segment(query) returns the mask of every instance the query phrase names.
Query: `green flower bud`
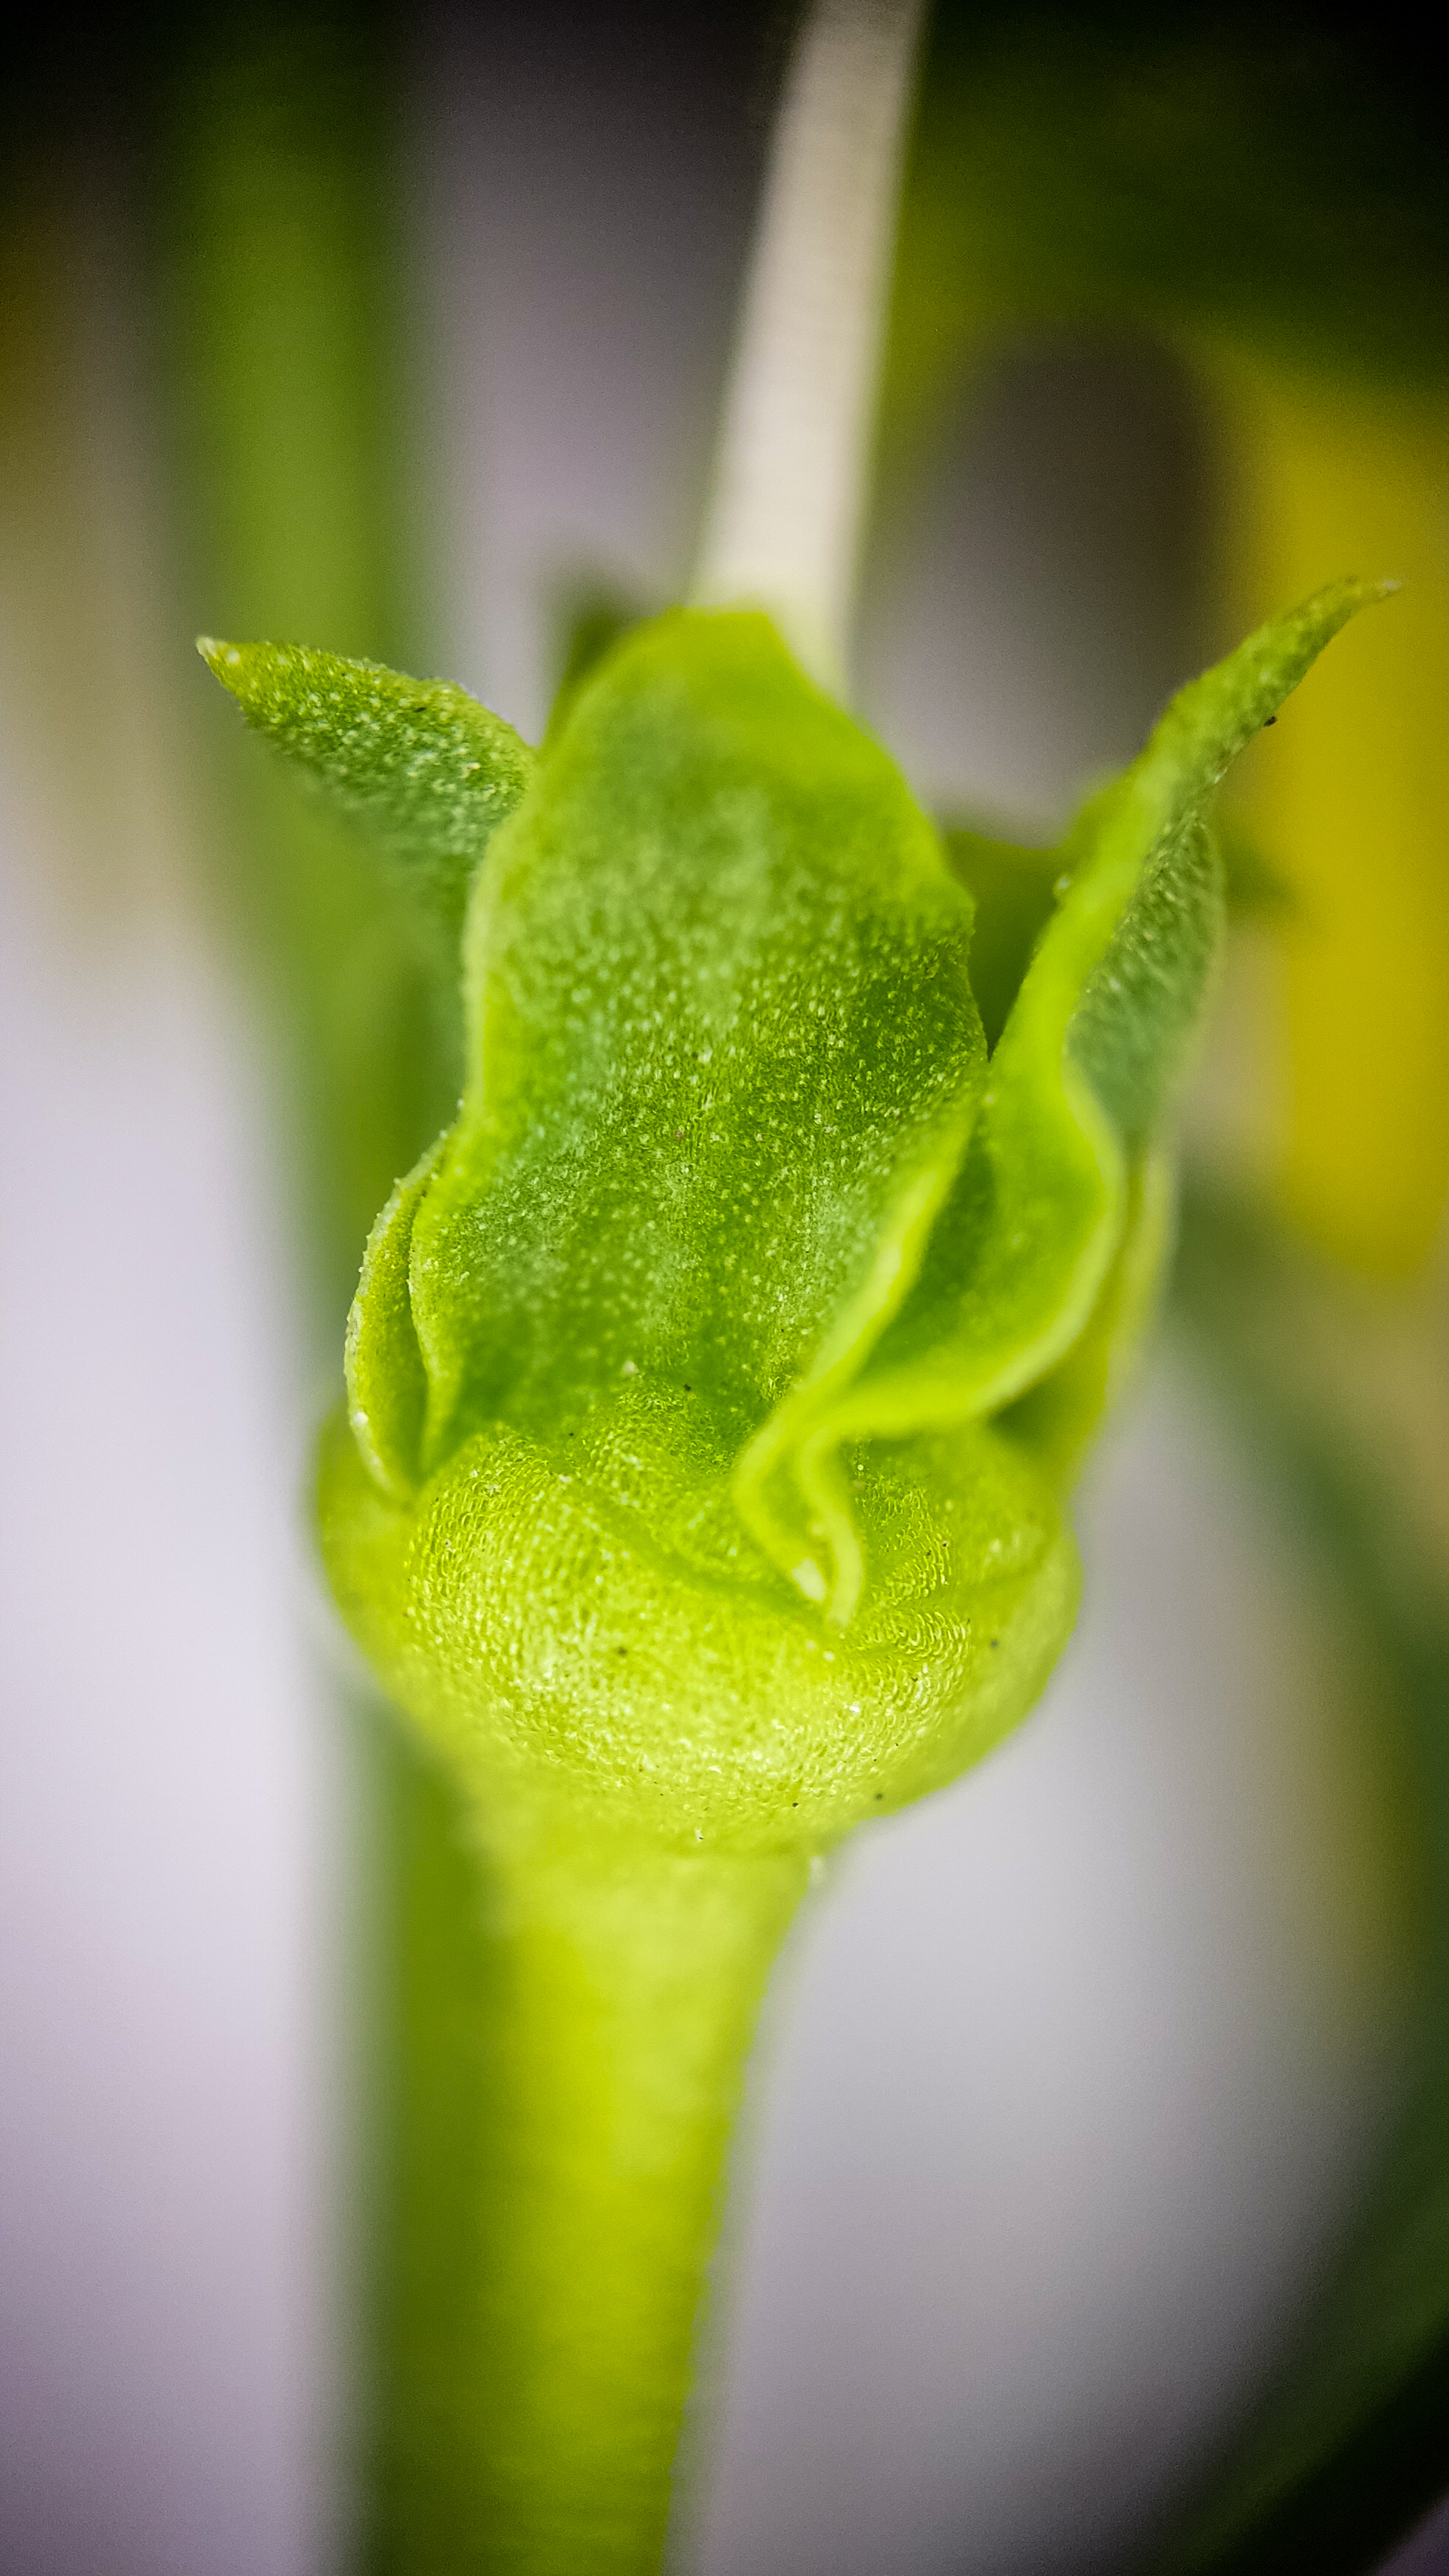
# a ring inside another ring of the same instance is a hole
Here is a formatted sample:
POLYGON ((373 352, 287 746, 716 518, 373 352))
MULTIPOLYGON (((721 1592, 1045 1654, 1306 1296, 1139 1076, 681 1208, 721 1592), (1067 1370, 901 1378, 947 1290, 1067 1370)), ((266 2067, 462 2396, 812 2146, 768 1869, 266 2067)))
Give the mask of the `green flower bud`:
MULTIPOLYGON (((473 878, 464 942, 466 1082, 457 1122, 396 1191, 371 1240, 347 1339, 348 1408, 325 1435, 318 1505, 325 1558, 344 1615, 382 1678, 495 1824, 558 1815, 688 1849, 809 1850, 957 1775, 1030 1708, 1071 1628, 1079 1581, 1066 1507, 1073 1474, 1147 1315, 1169 1228, 1159 1129, 1208 983, 1221 920, 1221 869, 1202 817, 1215 783, 1369 590, 1346 583, 1263 631, 1173 703, 1138 762, 1087 804, 1063 842, 1051 908, 989 1056, 970 976, 973 899, 938 833, 880 747, 800 670, 761 615, 676 613, 625 636, 581 690, 530 775, 510 750, 506 814, 473 878)), ((410 723, 427 730, 427 692, 401 681, 410 723)), ((276 689, 260 722, 285 742, 276 689)), ((355 739, 346 792, 362 804, 355 739)))

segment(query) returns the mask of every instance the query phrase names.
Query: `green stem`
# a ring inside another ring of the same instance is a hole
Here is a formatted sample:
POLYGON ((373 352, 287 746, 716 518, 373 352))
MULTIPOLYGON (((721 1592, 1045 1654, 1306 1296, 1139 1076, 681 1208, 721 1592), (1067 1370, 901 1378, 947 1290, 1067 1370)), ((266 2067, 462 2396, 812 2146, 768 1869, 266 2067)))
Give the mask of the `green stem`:
POLYGON ((480 2013, 492 2077, 485 2135, 477 2142, 478 2270, 460 2291, 447 2340, 449 2371, 434 2389, 449 2426, 425 2406, 416 2419, 416 2457, 393 2464, 412 2494, 396 2495, 391 2566, 430 2576, 644 2576, 661 2562, 704 2276, 719 2220, 723 2163, 757 2011, 771 1962, 808 1877, 802 1856, 680 1856, 635 1843, 526 1831, 491 1850, 480 2013))

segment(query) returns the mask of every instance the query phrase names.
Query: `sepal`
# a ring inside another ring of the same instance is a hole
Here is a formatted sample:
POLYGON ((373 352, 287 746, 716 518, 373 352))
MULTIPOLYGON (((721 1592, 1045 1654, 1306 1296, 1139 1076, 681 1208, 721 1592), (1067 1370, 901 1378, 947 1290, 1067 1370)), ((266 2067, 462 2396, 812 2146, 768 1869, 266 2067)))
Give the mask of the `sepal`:
POLYGON ((374 839, 401 870, 411 891, 451 935, 459 929, 471 875, 492 833, 520 801, 534 773, 535 755, 513 728, 453 683, 407 677, 378 664, 293 645, 224 642, 202 637, 197 649, 251 724, 374 839))

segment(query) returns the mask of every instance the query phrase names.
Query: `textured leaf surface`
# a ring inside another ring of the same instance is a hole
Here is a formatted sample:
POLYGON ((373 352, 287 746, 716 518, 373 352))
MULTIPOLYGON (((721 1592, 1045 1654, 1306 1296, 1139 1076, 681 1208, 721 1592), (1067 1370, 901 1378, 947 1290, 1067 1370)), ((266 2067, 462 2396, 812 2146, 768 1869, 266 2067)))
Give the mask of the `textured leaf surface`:
POLYGON ((935 832, 878 746, 803 676, 760 617, 675 615, 630 633, 584 686, 475 888, 467 933, 468 1082, 457 1127, 394 1200, 372 1244, 348 1349, 354 1437, 328 1443, 322 1515, 338 1593, 376 1662, 458 1762, 494 1783, 547 1780, 586 1810, 713 1842, 829 1841, 856 1818, 952 1776, 1030 1705, 1071 1623, 1076 1583, 1064 1488, 1148 1312, 1168 1227, 1164 1165, 1151 1149, 1206 988, 1221 914, 1220 869, 1201 817, 1222 772, 1365 593, 1349 584, 1261 633, 1174 702, 1138 763, 1087 807, 1053 861, 1052 894, 989 1061, 969 978, 972 905, 935 832))
POLYGON ((452 931, 460 923, 470 875, 493 831, 518 803, 534 771, 535 755, 510 726, 452 683, 406 677, 372 662, 351 660, 301 646, 218 642, 206 637, 198 648, 248 720, 403 866, 414 889, 452 931))
POLYGON ((478 887, 468 936, 471 1067, 462 1116, 421 1196, 405 1187, 375 1240, 350 1347, 352 1402, 367 1435, 329 1444, 322 1514, 348 1615, 406 1704, 496 1781, 537 1760, 574 1800, 684 1838, 820 1841, 956 1768, 1022 1712, 1057 1652, 1076 1603, 1074 1552, 1028 1454, 984 1427, 968 1442, 858 1463, 853 1505, 876 1582, 845 1637, 751 1538, 731 1495, 738 1453, 803 1368, 884 1321, 908 1281, 933 1209, 958 1166, 986 1080, 984 1047, 967 971, 972 907, 945 865, 937 835, 877 746, 800 674, 762 619, 675 617, 629 638, 588 687, 478 887), (425 1437, 415 1443, 417 1368, 429 1388, 425 1437), (409 1511, 394 1500, 408 1472, 419 1487, 409 1511), (409 1316, 418 1360, 398 1361, 409 1316))
POLYGON ((838 1562, 851 1563, 845 1498, 831 1459, 843 1441, 894 1437, 995 1411, 1044 1378, 1085 1330, 1123 1239, 1130 1169, 1162 1114, 1203 998, 1223 914, 1220 869, 1201 815, 1230 760, 1266 722, 1342 622, 1373 592, 1350 582, 1258 633, 1174 701, 1138 762, 1087 806, 1061 851, 1062 899, 1037 941, 994 1053, 981 1118, 935 1221, 909 1294, 858 1370, 821 1369, 799 1381, 744 1459, 739 1483, 746 1513, 763 1519, 782 1468, 794 1470, 815 1520, 825 1522, 838 1562))
POLYGON ((799 673, 762 619, 674 617, 627 645, 583 703, 481 894, 470 937, 472 1060, 463 1117, 414 1239, 414 1304, 435 1398, 429 1436, 434 1459, 460 1426, 503 1415, 528 1426, 617 1389, 626 1377, 689 1390, 724 1454, 737 1449, 796 1380, 879 1330, 911 1274, 926 1227, 959 1161, 984 1087, 984 1043, 966 969, 972 910, 946 869, 936 835, 877 746, 799 673))
POLYGON ((395 1188, 369 1239, 356 1298, 349 1317, 346 1358, 350 1426, 366 1466, 381 1487, 395 1498, 404 1501, 416 1487, 427 1401, 427 1381, 412 1319, 408 1266, 413 1222, 442 1149, 440 1138, 395 1188))

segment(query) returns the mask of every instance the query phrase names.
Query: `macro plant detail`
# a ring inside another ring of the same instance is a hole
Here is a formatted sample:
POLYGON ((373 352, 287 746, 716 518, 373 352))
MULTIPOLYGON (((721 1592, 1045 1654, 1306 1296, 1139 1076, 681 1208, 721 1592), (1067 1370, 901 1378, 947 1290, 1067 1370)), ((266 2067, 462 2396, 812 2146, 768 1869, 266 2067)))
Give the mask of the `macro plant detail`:
POLYGON ((1373 586, 1345 581, 1267 628, 1176 698, 1137 761, 1084 805, 1056 853, 1054 895, 989 1052, 971 977, 971 838, 943 839, 887 756, 755 611, 677 611, 624 634, 573 693, 538 755, 461 691, 288 646, 206 644, 210 665, 253 722, 385 844, 443 937, 460 921, 464 1085, 457 1120, 396 1190, 372 1235, 347 1336, 347 1401, 324 1433, 317 1496, 322 1550, 338 1605, 378 1675, 461 1787, 487 1869, 502 1990, 486 2315, 479 2317, 476 2480, 470 2530, 438 2564, 639 2569, 656 2564, 729 2123, 764 1976, 812 1869, 853 1827, 955 1778, 1033 1705, 1073 1624, 1079 1582, 1067 1510, 1074 1474, 1147 1321, 1171 1225, 1164 1121, 1210 978, 1223 910, 1212 791, 1373 586))
POLYGON ((415 2576, 838 2576, 1071 2561, 1137 2576, 1368 2576, 1449 2480, 1449 1380, 1442 1258, 1449 1099, 1443 167, 1428 42, 1403 23, 832 0, 744 9, 413 13, 263 2, 19 65, 0 234, 0 620, 4 1023, 30 1252, 17 1266, 7 1551, 22 1633, 7 1648, 7 1946, 34 2013, 6 2014, 5 2544, 32 2576, 108 2566, 415 2576), (338 1663, 296 1615, 300 1546, 330 1586, 338 1663), (1360 619, 1350 565, 1403 578, 1390 617, 1360 619))

